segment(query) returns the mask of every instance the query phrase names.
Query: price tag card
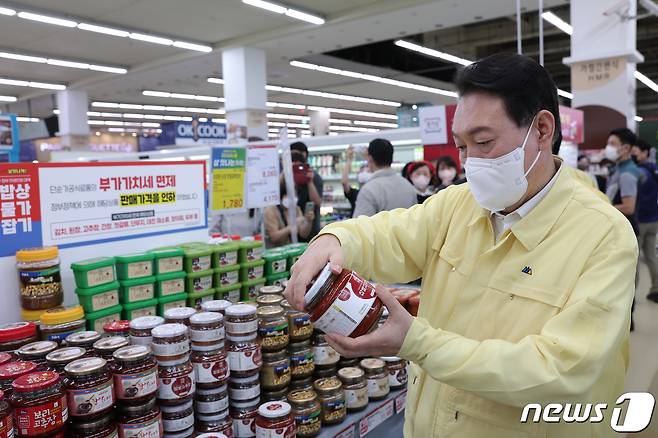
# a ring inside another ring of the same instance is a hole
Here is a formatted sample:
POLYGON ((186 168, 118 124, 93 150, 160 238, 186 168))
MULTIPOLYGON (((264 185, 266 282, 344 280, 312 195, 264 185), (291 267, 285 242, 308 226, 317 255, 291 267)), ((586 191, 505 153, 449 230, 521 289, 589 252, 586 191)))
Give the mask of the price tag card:
POLYGON ((276 205, 280 203, 279 182, 279 165, 278 150, 276 145, 266 145, 262 146, 250 146, 247 152, 247 208, 260 208, 272 205, 276 205))
POLYGON ((355 438, 355 427, 354 423, 352 423, 344 429, 332 437, 335 438, 355 438))
POLYGON ((395 412, 394 400, 390 400, 360 420, 359 425, 360 436, 363 437, 385 421, 393 416, 395 412))
POLYGON ((406 406, 407 390, 405 390, 399 394, 395 399, 395 409, 396 413, 400 413, 404 410, 406 406))
POLYGON ((211 210, 216 211, 242 209, 245 207, 245 184, 246 162, 246 150, 242 147, 217 147, 212 149, 212 171, 211 210))

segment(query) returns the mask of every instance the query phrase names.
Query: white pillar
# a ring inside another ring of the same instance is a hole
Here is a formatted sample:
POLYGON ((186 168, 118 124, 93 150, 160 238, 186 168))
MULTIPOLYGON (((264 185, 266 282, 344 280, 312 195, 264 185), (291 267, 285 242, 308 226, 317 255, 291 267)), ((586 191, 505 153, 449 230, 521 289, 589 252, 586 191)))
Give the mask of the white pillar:
POLYGON ((240 47, 222 52, 222 63, 226 117, 230 128, 231 124, 247 127, 247 137, 259 137, 267 141, 268 136, 267 121, 267 92, 265 88, 266 84, 266 55, 263 50, 249 47, 240 47))
POLYGON ((571 24, 573 28, 571 39, 571 56, 562 61, 571 67, 571 83, 573 95, 572 106, 577 108, 596 105, 609 108, 621 114, 626 120, 627 126, 631 129, 635 128, 634 118, 636 114, 635 94, 636 82, 634 75, 637 63, 643 62, 644 58, 636 49, 636 21, 634 17, 637 11, 635 0, 595 0, 571 0, 571 24))
POLYGON ((59 133, 63 145, 69 146, 73 149, 86 148, 89 142, 88 137, 90 133, 89 129, 87 112, 88 110, 88 96, 86 91, 74 90, 65 90, 57 92, 57 107, 59 111, 59 133))

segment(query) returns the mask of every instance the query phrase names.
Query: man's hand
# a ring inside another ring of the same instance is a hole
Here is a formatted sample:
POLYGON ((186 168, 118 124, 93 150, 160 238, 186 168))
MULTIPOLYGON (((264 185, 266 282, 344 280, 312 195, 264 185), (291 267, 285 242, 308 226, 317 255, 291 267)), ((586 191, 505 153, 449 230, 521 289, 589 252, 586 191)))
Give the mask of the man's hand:
POLYGON ((354 150, 353 145, 349 145, 347 149, 346 150, 346 159, 350 161, 352 161, 354 157, 354 150))
POLYGON ((304 217, 305 217, 307 221, 311 222, 314 220, 315 216, 314 210, 310 209, 304 213, 304 217))
POLYGON ((343 251, 339 241, 335 236, 327 234, 319 237, 308 247, 300 259, 296 262, 292 268, 292 274, 286 289, 284 295, 292 307, 300 311, 304 311, 304 296, 308 286, 314 278, 325 266, 329 262, 331 263, 332 271, 338 275, 342 270, 343 258, 343 251))
POLYGON ((373 332, 356 338, 350 338, 334 333, 327 334, 325 338, 330 345, 343 356, 348 358, 361 357, 396 356, 401 348, 407 333, 413 321, 413 317, 406 310, 386 288, 378 286, 376 290, 378 296, 389 311, 389 316, 384 324, 373 332))
POLYGON ((313 184, 314 173, 313 169, 310 169, 307 173, 306 175, 308 179, 308 181, 307 185, 313 184))

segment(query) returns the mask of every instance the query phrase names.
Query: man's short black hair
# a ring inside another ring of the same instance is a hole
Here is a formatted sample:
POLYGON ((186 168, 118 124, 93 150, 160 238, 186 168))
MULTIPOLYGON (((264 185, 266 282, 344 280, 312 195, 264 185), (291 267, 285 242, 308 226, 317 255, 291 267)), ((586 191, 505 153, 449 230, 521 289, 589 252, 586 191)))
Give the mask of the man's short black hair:
POLYGON ((392 145, 389 140, 383 139, 374 139, 369 143, 368 152, 375 164, 380 167, 386 166, 390 166, 393 161, 393 154, 394 150, 392 145))
POLYGON ((298 162, 305 163, 308 161, 307 160, 306 156, 301 153, 301 152, 297 150, 293 150, 292 152, 291 150, 291 161, 294 162, 298 162))
POLYGON ((553 153, 557 155, 562 139, 559 111, 559 103, 556 85, 547 70, 530 57, 516 54, 498 53, 481 59, 463 68, 457 75, 456 83, 460 96, 464 96, 472 92, 482 91, 487 92, 502 99, 509 117, 520 127, 528 126, 539 111, 546 110, 552 113, 555 120, 555 131, 553 139, 553 153))
POLYGON ((609 135, 613 135, 617 136, 622 144, 628 144, 632 146, 636 144, 637 140, 636 136, 630 129, 626 128, 618 128, 611 131, 609 135))
POLYGON ((292 151, 298 151, 308 155, 308 147, 302 142, 295 142, 290 145, 291 152, 292 151))
POLYGON ((636 146, 642 151, 644 152, 648 152, 650 151, 652 147, 650 143, 641 138, 637 138, 635 145, 636 146))

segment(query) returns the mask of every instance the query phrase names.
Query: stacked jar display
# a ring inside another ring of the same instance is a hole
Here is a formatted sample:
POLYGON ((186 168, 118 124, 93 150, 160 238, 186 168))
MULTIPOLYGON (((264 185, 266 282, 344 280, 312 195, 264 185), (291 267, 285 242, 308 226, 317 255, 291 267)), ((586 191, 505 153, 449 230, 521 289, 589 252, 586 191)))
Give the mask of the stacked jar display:
POLYGON ((230 415, 233 421, 233 430, 235 438, 246 438, 255 436, 255 421, 260 403, 261 392, 259 374, 262 364, 261 346, 258 341, 257 332, 259 327, 256 307, 248 304, 237 304, 227 308, 225 312, 225 324, 227 344, 227 353, 230 372, 228 391, 230 402, 230 415))
POLYGON ((63 301, 63 294, 60 267, 59 252, 57 247, 50 247, 23 249, 16 252, 16 266, 18 273, 20 290, 19 291, 22 310, 28 312, 36 318, 44 311, 61 305, 63 301))
POLYGON ((240 266, 239 277, 242 285, 241 292, 241 301, 255 302, 259 289, 264 286, 266 281, 265 274, 265 262, 262 258, 263 252, 263 242, 252 238, 249 239, 245 238, 239 242, 239 260, 240 266))
POLYGON ((168 310, 172 308, 185 306, 187 301, 187 297, 185 285, 186 274, 184 270, 184 251, 176 247, 166 247, 155 249, 150 251, 154 256, 155 293, 158 302, 157 307, 157 315, 163 315, 168 310))

